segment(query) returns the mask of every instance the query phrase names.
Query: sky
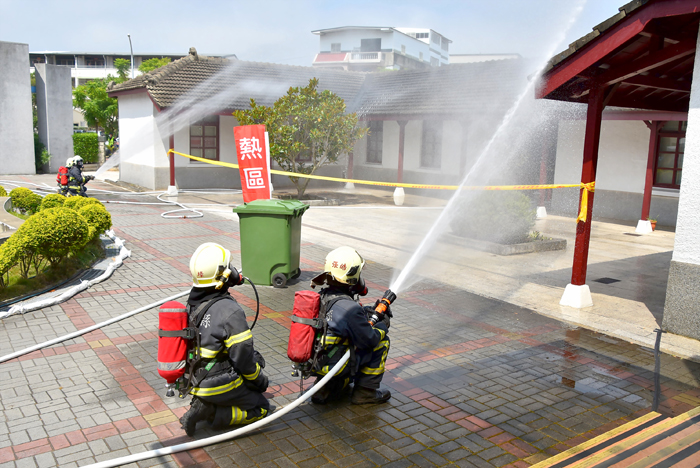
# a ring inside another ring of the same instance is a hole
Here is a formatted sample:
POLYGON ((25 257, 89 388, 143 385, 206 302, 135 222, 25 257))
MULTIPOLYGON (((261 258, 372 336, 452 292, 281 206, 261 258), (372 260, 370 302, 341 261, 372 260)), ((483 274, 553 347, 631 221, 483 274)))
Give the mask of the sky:
POLYGON ((359 0, 345 1, 323 0, 268 0, 248 1, 230 0, 170 1, 152 0, 83 1, 65 0, 0 0, 0 41, 27 43, 30 51, 73 51, 129 54, 129 33, 135 54, 186 53, 193 45, 201 55, 234 55, 243 60, 310 66, 319 48, 319 36, 312 34, 312 30, 346 26, 377 26, 430 28, 452 40, 450 54, 518 53, 527 58, 536 58, 561 51, 571 42, 591 31, 592 27, 615 14, 627 0, 399 0, 359 0), (583 5, 579 12, 575 13, 577 5, 583 5))

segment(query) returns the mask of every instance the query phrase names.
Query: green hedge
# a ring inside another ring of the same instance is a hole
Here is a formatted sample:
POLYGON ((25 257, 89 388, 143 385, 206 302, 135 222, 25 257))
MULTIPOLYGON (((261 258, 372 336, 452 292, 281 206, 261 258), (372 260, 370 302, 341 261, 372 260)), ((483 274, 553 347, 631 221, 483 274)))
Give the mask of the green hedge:
POLYGON ((92 204, 101 204, 101 202, 95 198, 89 197, 72 196, 67 198, 64 203, 63 206, 70 209, 77 211, 81 208, 87 205, 92 204))
POLYGON ((529 198, 521 193, 509 191, 486 191, 475 197, 469 194, 463 195, 457 202, 454 216, 450 223, 452 233, 459 236, 506 244, 525 242, 535 222, 536 212, 529 198))
POLYGON ((95 133, 73 133, 73 140, 74 154, 82 157, 85 163, 94 163, 98 162, 98 135, 95 133))
POLYGON ((91 238, 95 238, 109 229, 112 225, 111 215, 102 204, 87 204, 78 209, 78 214, 83 217, 94 230, 91 238))
POLYGON ((36 213, 39 209, 42 202, 42 198, 27 188, 21 187, 13 189, 10 193, 13 207, 21 210, 27 214, 36 213))
POLYGON ((0 186, 0 197, 7 197, 7 193, 4 187, 0 186))
POLYGON ((15 235, 23 235, 33 239, 32 247, 36 253, 47 260, 53 265, 60 263, 68 254, 81 248, 90 240, 90 228, 86 220, 75 211, 61 207, 44 210, 32 216, 22 224, 15 235))
POLYGON ((43 210, 64 206, 63 205, 68 198, 61 194, 49 194, 44 197, 41 203, 40 209, 43 210))

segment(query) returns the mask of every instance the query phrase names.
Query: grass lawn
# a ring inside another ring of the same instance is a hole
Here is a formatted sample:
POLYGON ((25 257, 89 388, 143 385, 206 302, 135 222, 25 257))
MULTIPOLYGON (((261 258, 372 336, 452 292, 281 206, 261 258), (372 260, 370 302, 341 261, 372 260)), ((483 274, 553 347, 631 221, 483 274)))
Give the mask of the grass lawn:
POLYGON ((98 260, 105 257, 101 242, 98 238, 88 243, 82 251, 76 255, 71 255, 54 268, 44 265, 41 271, 37 273, 33 267, 30 271, 28 280, 20 277, 19 272, 19 268, 15 267, 9 271, 9 282, 7 276, 5 277, 6 287, 0 289, 0 302, 27 295, 57 284, 64 280, 69 278, 77 272, 82 269, 88 268, 98 260))

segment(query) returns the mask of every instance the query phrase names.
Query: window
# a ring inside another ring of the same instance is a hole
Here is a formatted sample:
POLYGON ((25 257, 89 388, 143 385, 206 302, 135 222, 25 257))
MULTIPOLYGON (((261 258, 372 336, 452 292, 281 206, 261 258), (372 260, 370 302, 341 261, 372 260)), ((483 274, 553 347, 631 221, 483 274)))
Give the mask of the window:
POLYGON ((366 163, 375 163, 382 164, 383 130, 383 121, 369 121, 369 132, 367 140, 367 150, 366 163))
POLYGON ((658 136, 654 176, 654 186, 659 187, 680 189, 685 143, 685 133, 688 122, 682 121, 669 121, 664 124, 660 131, 658 136))
POLYGON ((416 33, 415 36, 418 39, 427 39, 429 37, 429 33, 416 33))
POLYGON ((333 53, 337 53, 341 52, 341 43, 332 43, 331 46, 331 52, 333 53))
POLYGON ((371 39, 361 39, 361 43, 360 52, 377 52, 381 51, 381 38, 373 38, 371 39))
POLYGON ((441 164, 442 138, 442 121, 426 121, 423 121, 421 161, 421 167, 430 168, 440 168, 441 164))
POLYGON ((218 134, 219 120, 218 116, 213 116, 204 119, 190 126, 190 154, 194 156, 215 160, 219 160, 218 147, 218 134))

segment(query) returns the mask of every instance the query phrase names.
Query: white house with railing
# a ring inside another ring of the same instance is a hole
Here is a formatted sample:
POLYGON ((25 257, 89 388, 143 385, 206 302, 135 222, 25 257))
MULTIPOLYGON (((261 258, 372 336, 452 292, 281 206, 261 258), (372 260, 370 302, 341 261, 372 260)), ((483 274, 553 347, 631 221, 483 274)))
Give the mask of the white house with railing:
POLYGON ((374 71, 378 69, 408 69, 447 65, 449 61, 449 45, 452 41, 432 29, 353 26, 316 30, 311 32, 320 36, 320 52, 314 57, 313 66, 358 71, 374 71))
MULTIPOLYGON (((30 73, 34 72, 34 63, 42 63, 70 67, 73 87, 76 87, 94 79, 106 78, 110 75, 117 76, 117 70, 114 64, 116 59, 122 59, 131 60, 131 53, 97 52, 40 51, 29 53, 30 59, 30 73)), ((183 57, 183 54, 163 53, 134 54, 134 76, 140 75, 138 68, 144 61, 154 58, 169 58, 173 61, 183 57)), ((224 57, 235 58, 235 55, 225 55, 224 57)), ((215 57, 223 57, 213 55, 215 57)))

